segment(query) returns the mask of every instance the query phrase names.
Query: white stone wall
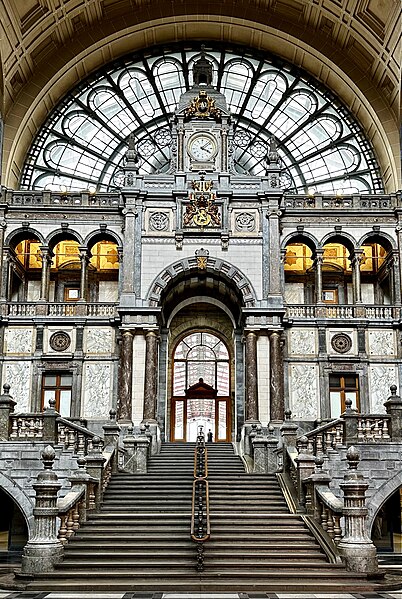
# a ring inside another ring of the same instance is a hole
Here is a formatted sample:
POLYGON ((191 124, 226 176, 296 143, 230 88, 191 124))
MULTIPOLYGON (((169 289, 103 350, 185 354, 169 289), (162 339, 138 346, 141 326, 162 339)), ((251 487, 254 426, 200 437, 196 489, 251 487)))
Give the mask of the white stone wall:
POLYGON ((134 425, 139 425, 143 418, 144 385, 145 371, 145 336, 141 333, 139 333, 134 336, 133 347, 133 376, 132 399, 132 417, 134 425))
POLYGON ((316 356, 318 348, 317 330, 312 328, 296 328, 289 331, 288 336, 288 351, 289 355, 306 356, 316 356))
POLYGON ((304 283, 298 283, 285 283, 284 296, 285 302, 290 305, 295 304, 304 304, 304 283))
POLYGON ((194 256, 196 250, 202 247, 208 249, 210 257, 216 257, 235 266, 248 278, 249 278, 257 297, 261 297, 262 287, 262 246, 258 244, 237 245, 229 243, 229 247, 227 251, 222 250, 220 242, 212 244, 200 239, 198 243, 189 243, 185 241, 182 250, 176 250, 174 243, 144 243, 142 247, 142 286, 141 293, 142 297, 146 297, 148 293, 150 286, 155 277, 169 265, 186 257, 194 256))
POLYGON ((4 353, 10 355, 30 355, 34 352, 35 331, 33 328, 21 327, 9 327, 5 330, 4 343, 4 353))
POLYGON ((395 334, 393 330, 383 330, 380 329, 376 330, 368 330, 368 352, 369 356, 395 356, 396 349, 395 344, 395 334))
POLYGON ((113 353, 114 347, 114 330, 110 327, 89 327, 85 329, 84 336, 84 353, 87 355, 109 355, 113 353))
POLYGON ((269 402, 270 394, 269 355, 269 340, 267 336, 261 336, 258 337, 257 346, 257 363, 258 385, 258 395, 259 419, 263 426, 267 425, 270 419, 270 406, 269 402))
POLYGON ((118 302, 118 281, 99 281, 99 302, 118 302))

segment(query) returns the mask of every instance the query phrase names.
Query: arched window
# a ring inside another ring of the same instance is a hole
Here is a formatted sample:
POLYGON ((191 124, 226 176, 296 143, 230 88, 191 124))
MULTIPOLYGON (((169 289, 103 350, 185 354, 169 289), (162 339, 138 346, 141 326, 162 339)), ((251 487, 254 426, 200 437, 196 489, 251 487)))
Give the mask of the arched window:
POLYGON ((187 389, 196 383, 202 378, 204 382, 216 389, 218 396, 229 396, 229 353, 224 343, 216 336, 210 333, 204 332, 196 332, 188 335, 178 344, 174 353, 173 391, 173 395, 178 396, 184 396, 187 389))
MULTIPOLYGON (((179 45, 150 50, 145 54, 130 55, 102 68, 70 92, 54 110, 39 131, 27 154, 20 185, 22 189, 118 191, 123 183, 122 167, 130 133, 134 135, 141 158, 140 174, 166 173, 171 165, 173 142, 171 134, 171 120, 181 94, 192 86, 191 67, 201 56, 199 48, 191 48, 187 42, 185 47, 179 45)), ((264 176, 269 137, 275 136, 279 154, 285 169, 284 177, 287 190, 292 193, 306 193, 309 188, 318 193, 334 193, 341 189, 345 193, 372 193, 384 191, 379 169, 370 144, 356 120, 331 92, 302 71, 268 54, 244 49, 227 49, 215 44, 205 54, 214 67, 213 84, 225 95, 233 117, 234 133, 233 148, 234 168, 238 174, 264 176)))

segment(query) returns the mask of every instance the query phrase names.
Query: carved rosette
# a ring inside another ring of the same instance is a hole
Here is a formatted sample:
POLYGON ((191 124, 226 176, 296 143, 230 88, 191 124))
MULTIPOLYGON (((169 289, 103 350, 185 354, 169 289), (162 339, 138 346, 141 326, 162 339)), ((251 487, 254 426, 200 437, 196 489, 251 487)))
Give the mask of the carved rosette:
POLYGON ((49 344, 51 348, 55 351, 61 352, 65 351, 70 347, 71 343, 71 338, 68 333, 63 331, 59 331, 52 334, 49 340, 49 344))
POLYGON ((331 345, 334 350, 338 353, 342 353, 342 354, 346 353, 351 350, 352 346, 352 340, 350 336, 344 333, 337 333, 332 337, 331 341, 331 345))

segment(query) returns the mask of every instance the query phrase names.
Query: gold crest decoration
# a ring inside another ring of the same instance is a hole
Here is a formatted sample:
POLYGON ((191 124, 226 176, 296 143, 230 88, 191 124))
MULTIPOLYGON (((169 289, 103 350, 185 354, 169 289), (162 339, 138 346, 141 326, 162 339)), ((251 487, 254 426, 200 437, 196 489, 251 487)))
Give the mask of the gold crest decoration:
POLYGON ((205 227, 210 225, 215 226, 221 226, 221 217, 219 213, 218 208, 215 203, 215 195, 212 191, 212 181, 205 181, 202 176, 200 181, 192 181, 192 187, 194 191, 190 193, 190 202, 187 206, 183 218, 183 222, 185 226, 195 225, 201 227, 205 227))
POLYGON ((221 119, 221 110, 215 106, 215 100, 207 95, 206 91, 201 90, 198 96, 194 98, 188 107, 184 112, 185 118, 189 119, 194 117, 203 118, 213 118, 217 120, 221 119))

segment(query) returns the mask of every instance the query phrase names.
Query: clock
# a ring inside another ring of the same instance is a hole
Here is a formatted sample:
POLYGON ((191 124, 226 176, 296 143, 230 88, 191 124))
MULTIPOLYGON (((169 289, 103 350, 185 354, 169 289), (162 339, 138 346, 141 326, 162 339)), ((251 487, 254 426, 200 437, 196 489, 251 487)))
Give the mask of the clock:
POLYGON ((201 133, 192 137, 189 142, 188 151, 192 159, 199 162, 207 162, 212 160, 215 156, 217 152, 217 145, 215 140, 213 137, 206 134, 201 133))

